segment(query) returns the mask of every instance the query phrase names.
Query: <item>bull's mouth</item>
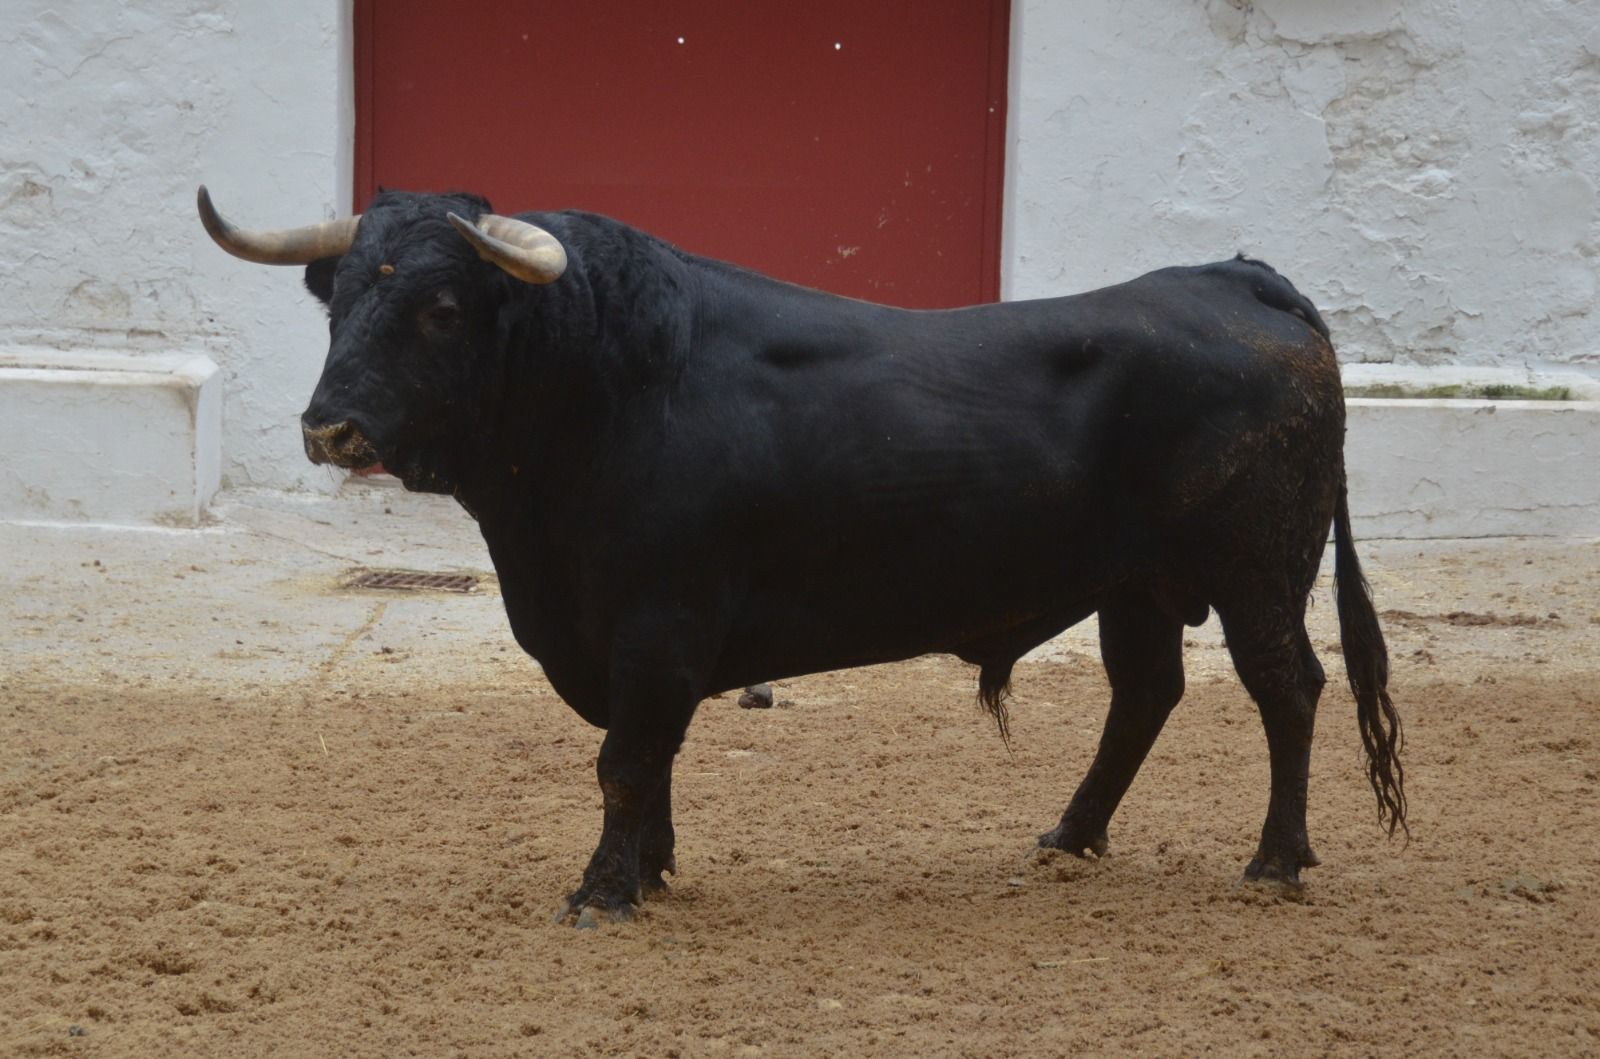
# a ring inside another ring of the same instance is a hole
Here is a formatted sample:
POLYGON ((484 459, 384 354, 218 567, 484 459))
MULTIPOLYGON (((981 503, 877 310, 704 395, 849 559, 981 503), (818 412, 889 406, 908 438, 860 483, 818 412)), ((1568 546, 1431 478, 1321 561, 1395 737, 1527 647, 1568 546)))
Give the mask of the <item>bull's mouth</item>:
POLYGON ((448 476, 416 450, 380 452, 377 446, 352 424, 347 421, 324 427, 304 427, 303 432, 306 454, 313 463, 342 467, 358 477, 383 473, 392 474, 410 491, 448 494, 454 490, 448 476))

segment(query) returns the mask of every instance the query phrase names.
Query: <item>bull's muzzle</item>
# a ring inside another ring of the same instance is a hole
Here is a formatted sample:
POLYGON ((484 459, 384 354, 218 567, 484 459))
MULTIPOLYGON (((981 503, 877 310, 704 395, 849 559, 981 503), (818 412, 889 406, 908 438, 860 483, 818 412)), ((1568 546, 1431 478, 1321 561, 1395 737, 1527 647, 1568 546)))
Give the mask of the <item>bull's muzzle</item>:
POLYGON ((353 423, 347 420, 322 427, 314 427, 302 424, 303 438, 306 455, 315 464, 328 464, 353 469, 369 467, 379 462, 379 456, 375 448, 353 423))

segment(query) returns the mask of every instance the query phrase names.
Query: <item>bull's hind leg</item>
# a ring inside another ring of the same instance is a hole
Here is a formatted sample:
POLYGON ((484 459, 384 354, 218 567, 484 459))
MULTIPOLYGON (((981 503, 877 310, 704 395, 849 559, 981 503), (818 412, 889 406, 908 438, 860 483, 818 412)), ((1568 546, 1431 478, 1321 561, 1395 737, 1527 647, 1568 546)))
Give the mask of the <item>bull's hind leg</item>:
POLYGON ((1112 688, 1112 700, 1100 742, 1093 762, 1056 827, 1039 838, 1039 846, 1059 849, 1081 856, 1086 850, 1102 856, 1108 848, 1107 825, 1184 689, 1182 657, 1182 622, 1159 609, 1155 602, 1144 597, 1117 602, 1100 609, 1099 618, 1102 657, 1112 688))
POLYGON ((1320 863, 1309 845, 1306 823, 1308 775, 1316 709, 1325 677, 1304 628, 1304 596, 1296 603, 1273 606, 1261 601, 1217 608, 1236 670, 1258 707, 1267 736, 1270 757, 1271 787, 1268 810, 1257 853, 1245 870, 1246 879, 1298 885, 1300 869, 1320 863))

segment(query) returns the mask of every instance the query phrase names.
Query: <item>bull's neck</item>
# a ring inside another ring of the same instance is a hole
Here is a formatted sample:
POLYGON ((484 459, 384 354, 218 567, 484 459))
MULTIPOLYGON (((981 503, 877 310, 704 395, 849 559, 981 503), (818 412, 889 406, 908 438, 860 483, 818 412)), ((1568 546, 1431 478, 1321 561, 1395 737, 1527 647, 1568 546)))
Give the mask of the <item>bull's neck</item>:
POLYGON ((568 271, 558 282, 538 288, 511 281, 507 289, 508 305, 503 326, 503 382, 486 395, 487 429, 478 434, 489 449, 483 462, 488 480, 468 488, 480 505, 512 481, 523 485, 510 491, 569 490, 582 481, 608 443, 651 398, 668 394, 686 365, 694 327, 695 297, 694 266, 666 244, 617 223, 584 215, 550 215, 546 222, 568 249, 568 271))

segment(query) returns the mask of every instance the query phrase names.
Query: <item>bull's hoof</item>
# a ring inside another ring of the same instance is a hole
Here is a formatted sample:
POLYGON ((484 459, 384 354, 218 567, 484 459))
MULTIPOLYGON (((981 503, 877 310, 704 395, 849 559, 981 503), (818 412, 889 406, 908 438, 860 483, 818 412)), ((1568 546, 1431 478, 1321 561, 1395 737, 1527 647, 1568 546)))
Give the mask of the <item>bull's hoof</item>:
POLYGON ((1037 843, 1039 848, 1054 849, 1082 858, 1093 857, 1097 859, 1104 857, 1109 851, 1109 841, 1104 829, 1092 833, 1059 825, 1050 831, 1040 835, 1037 843))
POLYGON ((586 904, 578 901, 578 895, 574 894, 563 901, 551 921, 553 925, 569 925, 581 930, 596 929, 604 922, 623 923, 633 920, 637 914, 637 907, 630 901, 607 902, 590 899, 586 904))
POLYGON ((1241 885, 1248 883, 1277 888, 1296 893, 1304 887, 1299 875, 1302 868, 1313 867, 1321 863, 1308 847, 1298 855, 1265 855, 1259 854, 1248 863, 1240 880, 1241 885))

